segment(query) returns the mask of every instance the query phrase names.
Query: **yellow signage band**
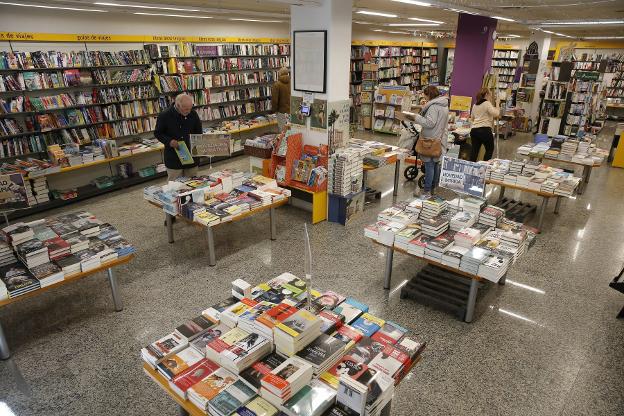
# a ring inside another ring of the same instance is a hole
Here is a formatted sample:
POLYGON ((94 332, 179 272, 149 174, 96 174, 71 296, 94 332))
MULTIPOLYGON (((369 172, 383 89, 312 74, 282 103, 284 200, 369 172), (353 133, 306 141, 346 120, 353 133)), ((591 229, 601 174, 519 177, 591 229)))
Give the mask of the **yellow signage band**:
POLYGON ((0 32, 0 41, 22 41, 26 42, 30 41, 49 42, 87 42, 154 43, 189 42, 198 43, 249 43, 286 44, 291 42, 288 38, 264 38, 242 37, 225 37, 191 36, 145 35, 126 35, 104 34, 67 34, 47 33, 25 32, 0 32))

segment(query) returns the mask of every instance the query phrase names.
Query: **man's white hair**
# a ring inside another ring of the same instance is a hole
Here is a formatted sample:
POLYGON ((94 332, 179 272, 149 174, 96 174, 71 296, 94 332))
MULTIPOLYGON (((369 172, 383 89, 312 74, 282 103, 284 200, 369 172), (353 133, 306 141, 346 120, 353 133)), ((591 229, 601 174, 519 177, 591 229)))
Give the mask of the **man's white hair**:
POLYGON ((192 97, 189 95, 185 93, 181 93, 175 97, 175 104, 178 108, 186 101, 191 103, 192 105, 194 101, 192 97))

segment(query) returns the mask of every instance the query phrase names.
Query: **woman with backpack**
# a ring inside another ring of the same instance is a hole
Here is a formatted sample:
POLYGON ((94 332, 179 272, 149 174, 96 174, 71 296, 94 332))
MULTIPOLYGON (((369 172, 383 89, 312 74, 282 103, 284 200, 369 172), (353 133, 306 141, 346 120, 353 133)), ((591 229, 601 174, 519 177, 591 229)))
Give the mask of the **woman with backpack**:
MULTIPOLYGON (((448 137, 448 116, 449 112, 448 103, 448 97, 440 95, 438 88, 434 86, 428 86, 423 90, 426 101, 421 113, 413 116, 413 121, 423 127, 416 143, 416 151, 423 162, 425 166, 425 178, 423 199, 430 197, 439 180, 439 163, 441 156, 447 151, 448 137)), ((406 114, 409 119, 411 117, 406 114)))

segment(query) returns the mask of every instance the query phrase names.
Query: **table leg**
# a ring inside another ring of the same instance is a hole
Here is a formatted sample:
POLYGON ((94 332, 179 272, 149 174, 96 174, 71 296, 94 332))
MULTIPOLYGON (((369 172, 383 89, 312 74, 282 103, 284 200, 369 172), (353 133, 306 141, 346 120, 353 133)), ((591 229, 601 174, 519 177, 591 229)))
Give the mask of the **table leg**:
POLYGON ((506 283, 506 281, 507 273, 505 273, 498 282, 499 285, 505 285, 506 283))
POLYGON ((589 176, 591 168, 592 167, 586 166, 584 166, 583 169, 582 176, 581 180, 577 189, 577 193, 578 195, 582 195, 589 180, 589 176))
POLYGON ((500 191, 499 195, 498 202, 502 201, 503 197, 504 199, 505 191, 505 186, 500 185, 500 191))
POLYGON ((542 203, 539 212, 538 227, 538 232, 540 232, 541 233, 543 221, 544 214, 547 206, 548 198, 546 197, 542 197, 542 203))
POLYGON ((585 178, 585 183, 589 183, 590 178, 593 168, 592 166, 587 166, 587 174, 585 178))
POLYGON ((401 161, 397 159, 396 163, 395 164, 395 172, 394 183, 393 196, 397 196, 398 194, 398 189, 400 173, 400 169, 401 161))
POLYGON ((367 178, 368 172, 365 170, 363 170, 362 183, 362 190, 366 192, 366 188, 367 178))
POLYGON ((555 207, 554 213, 557 214, 559 213, 559 210, 562 198, 561 196, 557 196, 555 207))
POLYGON ((388 246, 386 249, 386 261, 384 273, 384 289, 389 291, 391 281, 393 261, 393 257, 394 251, 392 247, 388 246))
POLYGON ((270 235, 271 240, 276 240, 276 225, 275 212, 275 208, 271 207, 269 212, 270 222, 270 227, 271 237, 270 235))
POLYGON ((387 404, 382 411, 381 410, 380 416, 391 416, 391 409, 392 401, 391 401, 387 403, 387 404))
POLYGON ((123 310, 123 302, 120 295, 119 290, 118 284, 112 268, 108 268, 107 271, 109 281, 111 288, 112 295, 115 309, 118 312, 123 310))
POLYGON ((181 406, 179 404, 179 415, 182 416, 189 416, 189 415, 188 411, 181 406))
POLYGON ((10 358, 10 349, 9 349, 7 341, 2 328, 1 324, 0 323, 0 359, 2 360, 6 360, 10 358))
POLYGON ((174 243, 173 224, 173 216, 170 214, 166 213, 166 223, 168 238, 168 242, 170 243, 174 243))
POLYGON ((476 279, 472 279, 471 282, 466 309, 466 313, 464 321, 468 323, 472 322, 474 316, 474 312, 479 283, 476 279))
POLYGON ((205 228, 207 229, 207 233, 209 257, 209 266, 215 266, 216 264, 215 251, 214 241, 214 237, 212 227, 208 226, 205 228))

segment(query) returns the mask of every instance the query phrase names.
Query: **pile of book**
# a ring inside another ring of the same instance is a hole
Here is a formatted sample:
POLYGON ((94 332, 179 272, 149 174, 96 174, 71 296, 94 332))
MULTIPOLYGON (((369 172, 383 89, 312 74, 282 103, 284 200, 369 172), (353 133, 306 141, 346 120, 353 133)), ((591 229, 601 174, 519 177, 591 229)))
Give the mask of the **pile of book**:
POLYGON ((439 197, 433 196, 423 201, 422 205, 421 218, 432 218, 437 216, 446 209, 448 205, 447 201, 439 197))
POLYGON ((90 213, 82 211, 25 223, 21 222, 3 228, 0 237, 4 241, 0 246, 0 278, 4 284, 8 297, 12 298, 40 287, 45 287, 61 281, 80 272, 87 272, 119 257, 127 256, 136 250, 127 242, 112 225, 103 223, 90 213))
POLYGON ((330 156, 328 164, 328 192, 332 194, 344 196, 361 191, 362 187, 363 169, 363 159, 360 150, 347 148, 337 151, 330 156))
MULTIPOLYGON (((229 298, 204 310, 201 315, 177 327, 175 331, 141 349, 141 356, 146 365, 158 373, 175 394, 211 415, 277 415, 281 412, 291 416, 335 414, 354 414, 360 405, 369 414, 378 414, 392 398, 394 387, 404 378, 419 359, 426 344, 412 338, 406 328, 368 313, 368 306, 334 292, 307 291, 304 281, 289 273, 285 273, 251 289, 243 299, 229 298), (277 348, 281 338, 293 328, 302 336, 297 341, 305 344, 295 355, 277 348), (348 384, 359 390, 358 403, 341 398, 340 387, 348 384), (309 342, 306 334, 322 322, 331 322, 322 334, 317 327, 309 342), (241 327, 265 326, 262 333, 247 331, 241 327), (313 310, 306 310, 309 295, 313 310), (257 315, 256 319, 245 317, 245 313, 257 315)), ((238 288, 242 281, 236 280, 238 288)))
POLYGON ((492 205, 488 205, 487 207, 483 209, 479 217, 479 223, 487 225, 491 227, 497 227, 499 223, 505 215, 505 210, 501 208, 492 205))
POLYGON ((191 178, 182 177, 163 186, 151 186, 144 188, 144 198, 163 206, 165 212, 172 215, 180 215, 201 224, 208 226, 230 221, 236 217, 248 211, 286 199, 291 196, 289 190, 278 186, 276 180, 259 175, 226 169, 210 173, 210 175, 191 178))
POLYGON ((575 137, 559 136, 555 136, 550 142, 546 142, 535 144, 531 143, 520 146, 517 150, 517 155, 568 161, 585 165, 601 164, 608 155, 608 151, 597 147, 592 143, 593 139, 592 135, 587 135, 581 140, 575 137))

